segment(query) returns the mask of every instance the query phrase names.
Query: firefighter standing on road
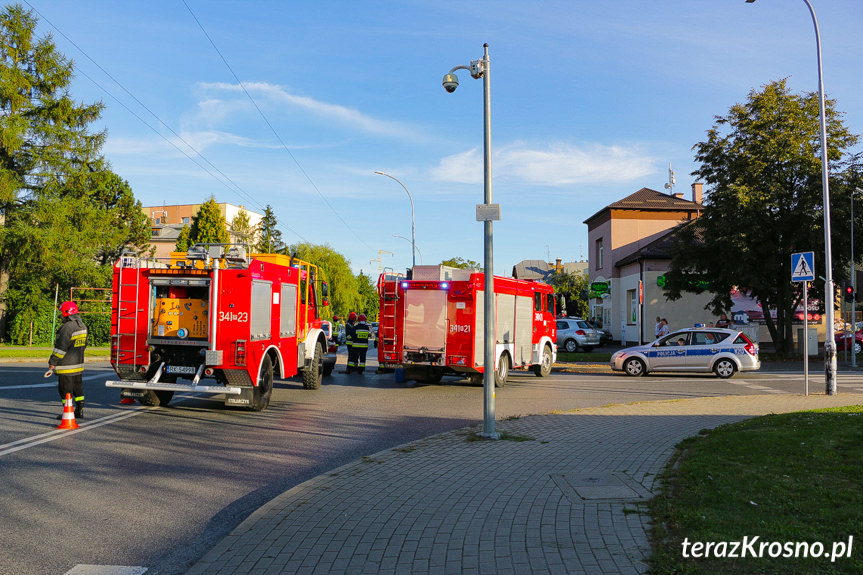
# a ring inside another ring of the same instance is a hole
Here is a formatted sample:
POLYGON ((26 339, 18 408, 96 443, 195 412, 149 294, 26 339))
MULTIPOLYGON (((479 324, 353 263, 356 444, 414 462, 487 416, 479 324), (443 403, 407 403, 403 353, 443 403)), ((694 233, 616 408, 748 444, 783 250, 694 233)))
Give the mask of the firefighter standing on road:
POLYGON ((346 343, 348 354, 346 373, 350 373, 357 368, 356 361, 356 357, 354 351, 354 338, 355 328, 357 321, 357 315, 355 312, 351 312, 345 325, 346 343))
POLYGON ((79 310, 75 302, 67 301, 60 305, 60 310, 63 322, 57 334, 53 352, 48 361, 49 367, 48 375, 55 371, 58 376, 58 391, 63 402, 67 394, 72 394, 75 404, 74 414, 76 418, 83 418, 84 397, 83 382, 84 355, 88 331, 79 314, 79 310))
POLYGON ((358 322, 354 327, 353 349, 356 362, 356 369, 361 375, 364 371, 369 340, 371 336, 371 328, 366 322, 366 315, 360 314, 358 318, 358 322))

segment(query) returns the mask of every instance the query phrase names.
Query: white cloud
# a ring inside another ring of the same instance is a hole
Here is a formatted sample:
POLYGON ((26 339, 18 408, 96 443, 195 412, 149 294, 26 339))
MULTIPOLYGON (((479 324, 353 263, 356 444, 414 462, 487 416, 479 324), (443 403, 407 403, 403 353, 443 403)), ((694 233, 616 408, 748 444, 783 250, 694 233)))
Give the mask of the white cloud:
MULTIPOLYGON (((590 183, 608 183, 632 181, 656 172, 655 163, 657 159, 644 153, 639 146, 593 145, 580 147, 560 143, 550 144, 542 148, 529 146, 521 141, 498 147, 493 153, 492 163, 494 177, 536 185, 555 186, 590 183)), ((483 179, 483 156, 479 147, 467 151, 442 158, 438 166, 431 170, 432 177, 438 180, 459 183, 480 183, 483 179)))
MULTIPOLYGON (((314 116, 327 121, 368 134, 392 138, 416 140, 419 132, 416 128, 396 122, 388 121, 373 117, 354 109, 313 99, 309 97, 296 95, 283 86, 259 82, 247 82, 242 85, 225 83, 202 83, 198 85, 205 90, 220 93, 232 93, 242 95, 243 100, 251 105, 243 91, 243 87, 259 105, 264 101, 276 102, 280 104, 289 106, 297 110, 310 113, 314 116)), ((210 105, 208 111, 214 114, 221 114, 210 105)))
POLYGON ((107 156, 122 155, 129 155, 138 156, 163 154, 167 156, 177 156, 186 155, 194 157, 203 152, 210 146, 227 145, 252 148, 270 147, 253 140, 231 133, 215 130, 203 130, 179 133, 179 137, 170 133, 161 138, 155 137, 137 139, 133 138, 109 137, 105 144, 104 151, 107 156))

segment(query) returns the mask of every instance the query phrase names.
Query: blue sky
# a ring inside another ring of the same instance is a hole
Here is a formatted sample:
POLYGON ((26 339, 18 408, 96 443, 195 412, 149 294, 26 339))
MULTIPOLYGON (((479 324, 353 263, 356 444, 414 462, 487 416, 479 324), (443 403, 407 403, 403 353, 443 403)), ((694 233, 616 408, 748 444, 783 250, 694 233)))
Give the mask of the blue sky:
MULTIPOLYGON (((144 205, 199 203, 210 197, 259 211, 272 204, 287 242, 326 243, 349 259, 354 270, 377 275, 379 252, 382 265, 402 272, 412 261, 411 238, 411 208, 406 192, 393 180, 373 173, 378 169, 400 179, 411 192, 415 209, 417 263, 434 264, 455 256, 483 262, 483 225, 475 221, 475 206, 483 201, 483 83, 460 70, 457 92, 448 95, 441 86, 442 76, 452 68, 482 57, 484 42, 490 50, 494 202, 501 205, 502 220, 494 224, 494 271, 506 276, 521 259, 588 259, 587 228, 582 222, 603 207, 643 187, 663 191, 671 161, 679 190, 689 197, 694 165, 692 146, 703 139, 715 118, 768 82, 787 77, 794 91, 817 91, 816 37, 809 12, 803 0, 745 0, 460 1, 155 0, 148 2, 32 0, 23 3, 39 12, 41 33, 51 33, 60 51, 74 60, 78 72, 71 91, 77 101, 103 101, 106 106, 99 128, 107 128, 106 156, 144 205)), ((812 0, 821 30, 825 87, 854 133, 863 134, 863 41, 863 3, 858 0, 812 0)))

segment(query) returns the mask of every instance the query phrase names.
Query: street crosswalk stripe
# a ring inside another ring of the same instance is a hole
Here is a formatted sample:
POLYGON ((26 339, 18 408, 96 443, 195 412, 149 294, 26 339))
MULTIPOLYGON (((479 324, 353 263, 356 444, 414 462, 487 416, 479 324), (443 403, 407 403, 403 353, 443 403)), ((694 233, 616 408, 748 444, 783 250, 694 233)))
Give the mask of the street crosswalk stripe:
POLYGON ((79 564, 67 572, 63 575, 142 575, 147 571, 147 567, 132 566, 96 565, 79 564))

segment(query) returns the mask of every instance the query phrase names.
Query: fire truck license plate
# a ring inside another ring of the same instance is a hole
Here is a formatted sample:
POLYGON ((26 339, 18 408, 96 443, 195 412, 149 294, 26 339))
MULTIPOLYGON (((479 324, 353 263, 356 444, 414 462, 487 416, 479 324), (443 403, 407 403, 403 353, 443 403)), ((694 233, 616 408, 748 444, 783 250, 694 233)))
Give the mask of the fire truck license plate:
POLYGON ((189 366, 166 366, 166 373, 177 374, 190 374, 194 375, 196 372, 196 368, 189 366))

